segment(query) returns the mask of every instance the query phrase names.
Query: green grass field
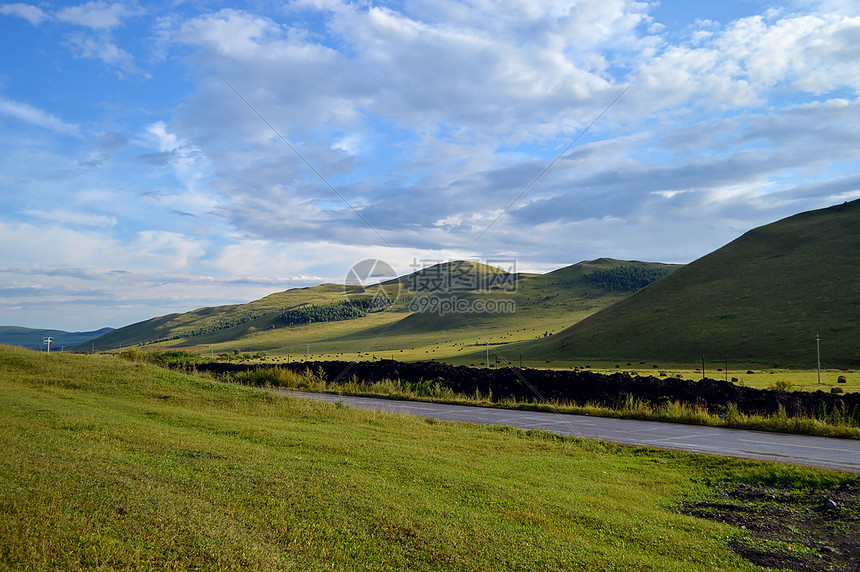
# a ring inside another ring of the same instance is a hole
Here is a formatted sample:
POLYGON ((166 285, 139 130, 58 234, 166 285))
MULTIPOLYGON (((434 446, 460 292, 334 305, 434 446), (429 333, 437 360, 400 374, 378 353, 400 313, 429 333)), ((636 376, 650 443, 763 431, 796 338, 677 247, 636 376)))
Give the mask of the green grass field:
POLYGON ((122 568, 432 570, 676 570, 755 569, 731 551, 728 543, 743 537, 744 531, 677 513, 676 503, 704 495, 704 479, 820 486, 858 479, 823 471, 602 444, 501 428, 480 427, 370 412, 280 397, 265 391, 224 384, 110 356, 49 355, 0 346, 0 546, 2 567, 32 569, 122 568))

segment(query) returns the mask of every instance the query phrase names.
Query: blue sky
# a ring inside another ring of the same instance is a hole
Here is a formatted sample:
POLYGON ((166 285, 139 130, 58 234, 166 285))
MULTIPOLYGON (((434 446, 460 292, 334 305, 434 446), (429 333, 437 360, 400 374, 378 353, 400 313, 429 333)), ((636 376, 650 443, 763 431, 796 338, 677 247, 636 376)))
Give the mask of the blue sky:
POLYGON ((545 271, 599 256, 687 263, 732 240, 751 228, 799 212, 860 197, 857 150, 860 139, 860 7, 853 1, 632 2, 627 0, 371 2, 316 1, 227 3, 204 1, 132 3, 3 3, 0 11, 0 324, 83 330, 124 324, 202 306, 247 301, 286 288, 343 280, 354 262, 379 257, 404 274, 416 260, 516 258, 520 271, 545 271), (508 211, 504 209, 603 111, 607 112, 508 211), (337 190, 336 194, 230 89, 231 85, 337 190))

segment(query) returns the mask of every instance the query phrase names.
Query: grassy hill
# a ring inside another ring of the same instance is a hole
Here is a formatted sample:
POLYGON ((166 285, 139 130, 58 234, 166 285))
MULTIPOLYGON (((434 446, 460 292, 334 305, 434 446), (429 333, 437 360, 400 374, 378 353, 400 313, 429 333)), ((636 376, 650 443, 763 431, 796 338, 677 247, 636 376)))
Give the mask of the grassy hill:
POLYGON ((721 359, 728 354, 729 360, 810 367, 816 366, 816 334, 821 336, 822 366, 847 367, 860 365, 860 200, 820 210, 805 212, 750 231, 733 242, 548 339, 520 346, 517 350, 532 358, 560 359, 579 358, 697 362, 703 353, 709 359, 721 359))
POLYGON ((58 350, 64 346, 69 347, 79 345, 109 333, 113 328, 103 328, 95 331, 83 332, 68 332, 60 330, 46 329, 35 329, 12 326, 0 326, 0 344, 36 349, 44 347, 43 338, 48 337, 53 337, 52 349, 58 350))
POLYGON ((487 343, 500 344, 536 338, 557 331, 631 294, 633 289, 599 287, 587 277, 632 268, 652 278, 675 271, 674 265, 601 259, 572 265, 546 274, 511 274, 491 266, 470 262, 452 262, 425 268, 399 278, 364 288, 329 284, 280 292, 247 304, 207 308, 160 317, 121 328, 94 341, 97 351, 139 344, 188 349, 215 354, 223 352, 262 352, 295 360, 301 357, 362 359, 385 356, 400 359, 453 359, 487 343), (362 315, 344 311, 355 300, 373 300, 380 297, 392 302, 381 311, 367 311, 362 315), (464 303, 468 311, 421 311, 429 300, 464 303))
POLYGON ((452 423, 309 402, 102 355, 47 354, 0 346, 0 566, 4 569, 49 570, 109 569, 400 570, 757 570, 731 550, 745 541, 764 553, 772 549, 747 531, 680 513, 678 501, 702 499, 711 494, 706 482, 789 483, 799 487, 858 483, 856 477, 765 463, 618 446, 504 428, 452 423))

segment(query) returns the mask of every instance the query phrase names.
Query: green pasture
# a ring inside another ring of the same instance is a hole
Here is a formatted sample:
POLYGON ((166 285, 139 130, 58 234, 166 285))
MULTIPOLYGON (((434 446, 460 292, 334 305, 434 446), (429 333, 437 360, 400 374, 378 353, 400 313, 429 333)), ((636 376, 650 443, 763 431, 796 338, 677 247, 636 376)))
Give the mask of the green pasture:
POLYGON ((678 513, 677 503, 706 495, 705 480, 779 483, 809 488, 857 481, 854 477, 816 470, 611 445, 504 428, 481 427, 371 412, 295 399, 103 355, 44 354, 0 346, 0 567, 31 570, 82 569, 487 570, 673 570, 756 569, 731 551, 729 544, 745 536, 739 529, 678 513))

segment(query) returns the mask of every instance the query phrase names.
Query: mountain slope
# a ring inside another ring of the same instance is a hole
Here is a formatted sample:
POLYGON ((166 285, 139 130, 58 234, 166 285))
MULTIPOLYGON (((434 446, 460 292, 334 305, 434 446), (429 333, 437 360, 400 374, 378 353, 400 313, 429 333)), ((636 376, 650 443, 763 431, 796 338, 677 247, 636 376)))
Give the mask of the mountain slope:
POLYGON ((814 367, 816 363, 816 334, 821 336, 822 364, 830 366, 857 365, 860 361, 860 200, 824 209, 806 212, 751 230, 738 239, 614 305, 603 310, 548 339, 522 348, 524 355, 553 359, 578 357, 597 358, 697 361, 702 356, 757 362, 814 367))

